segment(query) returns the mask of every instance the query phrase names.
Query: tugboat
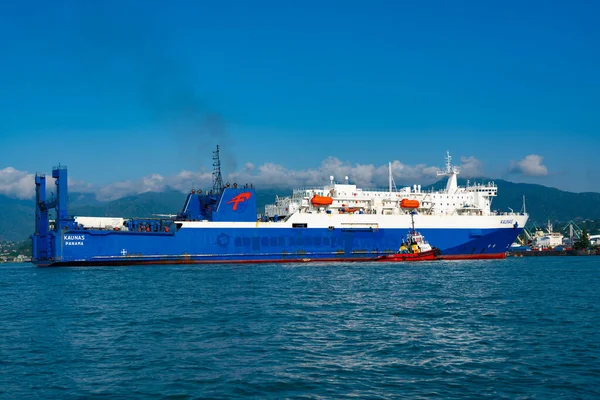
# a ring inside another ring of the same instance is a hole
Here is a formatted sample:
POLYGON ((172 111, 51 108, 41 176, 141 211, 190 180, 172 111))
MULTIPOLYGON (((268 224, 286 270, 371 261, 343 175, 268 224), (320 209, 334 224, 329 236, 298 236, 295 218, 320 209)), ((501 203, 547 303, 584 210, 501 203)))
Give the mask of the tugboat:
POLYGON ((414 210, 411 213, 412 228, 396 253, 377 257, 377 261, 391 261, 395 262, 412 261, 432 261, 440 258, 442 252, 437 248, 432 246, 425 240, 424 236, 416 231, 414 225, 414 210))

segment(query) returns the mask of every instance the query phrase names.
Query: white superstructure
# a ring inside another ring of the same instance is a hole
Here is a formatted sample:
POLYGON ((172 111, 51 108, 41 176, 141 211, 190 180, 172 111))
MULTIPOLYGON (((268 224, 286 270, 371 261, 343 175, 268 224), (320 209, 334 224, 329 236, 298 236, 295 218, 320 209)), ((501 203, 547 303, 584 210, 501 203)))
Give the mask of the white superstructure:
POLYGON ((480 184, 469 184, 465 187, 459 187, 457 183, 458 168, 451 165, 451 158, 448 152, 445 169, 438 171, 438 176, 448 176, 448 181, 445 189, 436 191, 432 190, 422 190, 421 185, 396 189, 393 184, 393 179, 390 167, 389 184, 388 189, 362 189, 353 184, 348 183, 347 176, 345 183, 335 183, 332 176, 329 185, 319 188, 294 190, 291 197, 277 197, 275 204, 265 206, 265 216, 270 220, 277 220, 299 213, 367 214, 374 215, 401 215, 408 214, 411 210, 401 208, 400 203, 403 199, 419 201, 419 206, 416 210, 419 215, 444 216, 482 216, 499 215, 491 210, 492 199, 497 195, 497 188, 494 183, 480 184), (330 198, 330 204, 326 201, 321 198, 330 198))

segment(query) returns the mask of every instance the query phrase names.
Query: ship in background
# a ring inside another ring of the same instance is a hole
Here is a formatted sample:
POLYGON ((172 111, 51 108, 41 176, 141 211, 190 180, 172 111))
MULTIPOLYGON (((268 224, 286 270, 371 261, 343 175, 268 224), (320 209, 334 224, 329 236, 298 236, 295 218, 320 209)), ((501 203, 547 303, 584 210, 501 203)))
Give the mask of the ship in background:
POLYGON ((531 246, 533 250, 551 250, 557 247, 565 245, 570 245, 570 241, 565 242, 563 234, 559 232, 554 231, 552 223, 548 219, 547 227, 547 231, 545 232, 541 229, 536 229, 532 237, 531 246))
POLYGON ((294 190, 290 197, 276 198, 275 204, 266 205, 264 214, 257 216, 255 188, 251 185, 222 184, 218 145, 213 157, 213 189, 205 192, 191 190, 181 211, 177 216, 144 219, 77 217, 68 215, 67 167, 53 167, 52 176, 56 181, 57 193, 56 199, 46 200, 46 176, 38 173, 35 178, 36 192, 35 232, 32 236, 33 262, 39 266, 80 265, 103 265, 288 262, 327 261, 367 261, 396 252, 411 224, 411 212, 422 234, 441 251, 443 259, 486 259, 505 258, 507 250, 527 223, 527 213, 497 212, 491 210, 492 199, 497 196, 497 187, 494 183, 457 185, 458 168, 451 166, 451 156, 447 154, 446 167, 437 174, 448 178, 445 190, 422 190, 420 185, 396 189, 390 167, 388 189, 365 190, 350 183, 347 176, 342 184, 331 177, 329 183, 319 188, 294 190), (50 210, 55 210, 55 220, 50 224, 50 210))

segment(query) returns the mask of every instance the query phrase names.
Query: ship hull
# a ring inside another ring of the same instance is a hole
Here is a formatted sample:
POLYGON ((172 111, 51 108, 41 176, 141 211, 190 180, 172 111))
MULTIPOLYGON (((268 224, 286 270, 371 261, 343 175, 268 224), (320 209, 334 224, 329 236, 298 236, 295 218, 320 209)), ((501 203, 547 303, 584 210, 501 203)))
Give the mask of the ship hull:
MULTIPOLYGON (((37 266, 63 266, 166 264, 256 263, 307 262, 341 262, 370 261, 396 252, 407 233, 407 229, 391 228, 372 229, 300 228, 279 227, 275 224, 271 227, 259 227, 254 227, 185 227, 174 232, 123 232, 100 230, 67 230, 57 233, 51 232, 48 237, 50 252, 33 260, 37 266)), ((432 228, 420 229, 421 233, 442 252, 442 259, 489 259, 504 258, 507 250, 522 229, 514 227, 470 229, 464 228, 432 228)))

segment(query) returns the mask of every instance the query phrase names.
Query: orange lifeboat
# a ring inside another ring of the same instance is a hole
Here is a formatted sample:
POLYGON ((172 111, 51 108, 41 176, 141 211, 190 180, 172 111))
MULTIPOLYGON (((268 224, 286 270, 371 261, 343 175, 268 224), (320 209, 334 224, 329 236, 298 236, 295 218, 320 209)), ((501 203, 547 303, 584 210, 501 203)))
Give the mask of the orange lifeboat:
POLYGON ((400 203, 401 208, 405 208, 414 209, 419 208, 420 205, 418 200, 412 200, 408 199, 404 198, 406 199, 402 199, 400 203))
POLYGON ((340 209, 340 211, 344 213, 353 213, 360 210, 358 209, 360 208, 356 208, 345 207, 340 209))
POLYGON ((332 204, 333 200, 331 197, 324 196, 314 195, 311 200, 312 205, 315 206, 327 206, 332 204))

